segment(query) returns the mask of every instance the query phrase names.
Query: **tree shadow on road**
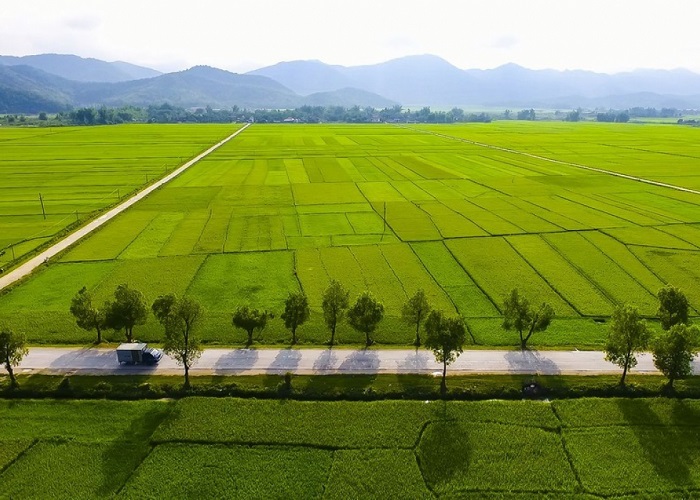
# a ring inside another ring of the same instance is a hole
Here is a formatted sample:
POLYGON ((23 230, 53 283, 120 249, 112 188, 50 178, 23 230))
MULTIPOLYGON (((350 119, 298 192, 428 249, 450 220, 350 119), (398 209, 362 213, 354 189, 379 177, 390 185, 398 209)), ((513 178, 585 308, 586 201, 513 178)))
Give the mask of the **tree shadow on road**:
POLYGON ((215 363, 213 369, 214 375, 234 375, 242 373, 253 368, 259 357, 257 349, 236 349, 222 355, 215 363))
POLYGON ((561 373, 559 366, 552 360, 542 356, 538 351, 525 350, 509 351, 505 354, 504 358, 508 364, 509 373, 532 374, 536 374, 557 375, 561 373))

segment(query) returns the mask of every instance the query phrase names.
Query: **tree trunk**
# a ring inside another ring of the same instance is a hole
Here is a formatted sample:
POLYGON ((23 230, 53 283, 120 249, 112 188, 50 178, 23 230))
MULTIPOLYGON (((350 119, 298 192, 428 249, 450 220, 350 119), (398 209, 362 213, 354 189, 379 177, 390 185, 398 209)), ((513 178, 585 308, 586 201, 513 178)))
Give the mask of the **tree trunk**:
POLYGON ((330 348, 331 347, 334 345, 334 340, 335 332, 336 328, 335 325, 334 325, 331 330, 330 348))
POLYGON ((415 347, 420 347, 421 343, 420 334, 420 322, 417 322, 416 333, 415 347))
POLYGON ((623 370, 622 376, 620 382, 620 386, 625 386, 625 380, 628 369, 629 362, 630 361, 626 360, 623 370))
POLYGON ((526 340, 524 339, 522 331, 519 331, 520 341, 521 350, 525 350, 526 346, 526 340))
POLYGON ((446 394, 446 374, 447 364, 446 360, 444 361, 443 362, 443 371, 440 390, 441 392, 441 396, 444 398, 446 394))
POLYGON ((187 363, 184 363, 185 375, 185 379, 184 388, 185 390, 189 390, 191 386, 190 387, 189 372, 189 367, 187 363))
POLYGON ((133 340, 132 328, 126 327, 125 330, 126 335, 128 344, 129 342, 130 344, 133 340))
POLYGON ((248 335, 247 344, 247 346, 251 346, 253 342, 253 329, 251 329, 247 331, 248 335))
POLYGON ((12 366, 8 359, 5 363, 5 367, 7 371, 10 378, 11 385, 11 389, 14 389, 18 387, 18 384, 16 380, 12 366))
POLYGON ((373 343, 371 337, 370 339, 370 334, 369 332, 365 332, 366 334, 366 347, 368 347, 373 343))
POLYGON ((96 325, 97 337, 97 344, 99 344, 102 342, 101 329, 99 325, 97 327, 96 325))
POLYGON ((295 345, 297 342, 296 331, 296 327, 293 327, 292 330, 292 345, 295 345))

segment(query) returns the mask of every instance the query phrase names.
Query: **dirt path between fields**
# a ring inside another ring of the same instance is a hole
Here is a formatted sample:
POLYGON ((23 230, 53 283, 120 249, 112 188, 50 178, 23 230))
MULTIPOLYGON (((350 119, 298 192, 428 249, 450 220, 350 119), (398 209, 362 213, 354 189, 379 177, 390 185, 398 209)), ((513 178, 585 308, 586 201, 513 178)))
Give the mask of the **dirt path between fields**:
POLYGON ((148 186, 117 206, 67 236, 39 254, 6 274, 0 276, 0 291, 28 275, 40 266, 56 255, 91 233, 101 226, 173 179, 245 130, 250 124, 248 123, 232 134, 200 154, 153 184, 148 186))
POLYGON ((467 139, 416 128, 403 126, 399 125, 399 127, 435 136, 468 144, 509 153, 520 155, 531 158, 599 173, 613 176, 660 187, 668 188, 684 192, 700 195, 700 191, 652 180, 603 169, 546 157, 534 154, 499 146, 474 141, 467 139))
MULTIPOLYGON (((193 375, 241 375, 294 373, 311 375, 334 374, 379 374, 384 373, 441 374, 442 367, 426 349, 322 349, 318 348, 298 349, 233 349, 207 348, 189 372, 193 375)), ((540 374, 544 375, 621 374, 621 369, 605 360, 605 353, 598 351, 537 351, 467 350, 447 369, 450 374, 540 374)), ((172 358, 165 355, 157 366, 119 366, 114 348, 50 348, 32 347, 17 369, 17 373, 104 375, 182 375, 182 370, 172 358)), ((630 372, 636 374, 657 374, 650 353, 638 354, 638 365, 630 372)), ((694 373, 700 376, 700 358, 693 362, 694 373)))

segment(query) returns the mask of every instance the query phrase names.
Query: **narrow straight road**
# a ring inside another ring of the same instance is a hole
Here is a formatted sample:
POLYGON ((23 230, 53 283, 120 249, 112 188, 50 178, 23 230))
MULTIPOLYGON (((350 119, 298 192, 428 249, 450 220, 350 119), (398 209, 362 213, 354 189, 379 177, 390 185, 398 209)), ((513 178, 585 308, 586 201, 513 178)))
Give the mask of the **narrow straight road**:
POLYGON ((0 290, 5 288, 25 277, 46 261, 69 247, 127 209, 176 177, 193 165, 244 131, 251 124, 247 123, 243 127, 189 161, 158 181, 140 191, 117 206, 67 236, 41 253, 6 274, 0 276, 0 290))
MULTIPOLYGON (((296 373, 312 375, 331 374, 380 374, 384 373, 439 374, 442 368, 429 351, 423 350, 280 349, 206 349, 197 363, 189 372, 193 375, 239 375, 296 373)), ((464 352, 448 369, 448 374, 541 374, 545 375, 620 374, 621 370, 604 359, 604 353, 597 351, 530 351, 474 350, 464 352)), ((181 375, 182 370, 173 359, 166 356, 155 366, 119 366, 114 349, 96 348, 37 348, 31 349, 18 368, 17 373, 108 375, 131 375, 138 374, 181 375)), ((631 373, 644 374, 657 373, 649 353, 638 356, 639 364, 631 373)), ((700 358, 694 361, 694 373, 700 376, 700 358)), ((0 368, 0 373, 5 373, 4 368, 0 368)))

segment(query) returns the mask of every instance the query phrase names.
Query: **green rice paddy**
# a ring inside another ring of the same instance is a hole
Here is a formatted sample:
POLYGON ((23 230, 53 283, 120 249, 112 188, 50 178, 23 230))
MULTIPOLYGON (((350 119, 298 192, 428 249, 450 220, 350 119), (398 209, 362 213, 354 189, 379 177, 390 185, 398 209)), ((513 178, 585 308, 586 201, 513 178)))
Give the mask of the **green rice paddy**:
POLYGON ((215 125, 197 126, 130 125, 126 126, 104 127, 15 128, 0 130, 0 253, 0 267, 45 244, 66 228, 117 202, 135 190, 162 176, 232 131, 230 126, 215 125))
MULTIPOLYGON (((497 122, 489 124, 402 127, 387 125, 255 125, 64 254, 33 277, 0 298, 0 321, 26 333, 33 343, 85 343, 93 336, 76 328, 68 311, 71 296, 84 284, 92 290, 98 304, 109 297, 118 283, 127 282, 153 300, 160 294, 174 292, 198 298, 208 311, 202 332, 207 343, 242 343, 245 334, 230 326, 231 312, 242 303, 281 312, 286 293, 301 288, 309 295, 313 319, 298 330, 301 343, 320 344, 329 338, 320 316, 321 293, 332 277, 344 283, 353 297, 367 288, 385 304, 386 316, 375 337, 379 344, 409 345, 413 332, 399 321, 401 304, 419 288, 424 288, 434 307, 464 315, 478 344, 513 345, 515 339, 500 330, 500 309, 503 295, 516 286, 534 302, 548 301, 558 314, 547 333, 533 337, 534 345, 600 347, 608 331, 602 323, 617 303, 635 303, 645 316, 655 315, 657 290, 667 283, 683 288, 697 313, 700 302, 700 195, 633 181, 520 154, 468 143, 463 138, 557 160, 595 167, 690 188, 700 187, 700 130, 669 125, 497 122)), ((277 317, 262 334, 262 343, 289 343, 289 335, 277 317)), ((204 132, 194 133, 173 126, 177 138, 195 151, 205 146, 204 132)), ((138 338, 158 342, 162 334, 155 320, 135 330, 138 338)), ((338 336, 341 343, 361 343, 363 337, 343 325, 338 336)), ((162 142, 153 154, 177 156, 162 142)), ((232 129, 202 128, 210 134, 223 136, 232 129)), ((46 147, 44 157, 53 149, 48 135, 46 147)))
POLYGON ((429 402, 415 401, 329 402, 191 398, 174 401, 111 401, 21 400, 0 402, 0 481, 2 498, 224 498, 436 498, 621 498, 632 496, 647 498, 696 498, 700 495, 699 406, 698 401, 662 399, 585 399, 548 402, 538 401, 429 402))

